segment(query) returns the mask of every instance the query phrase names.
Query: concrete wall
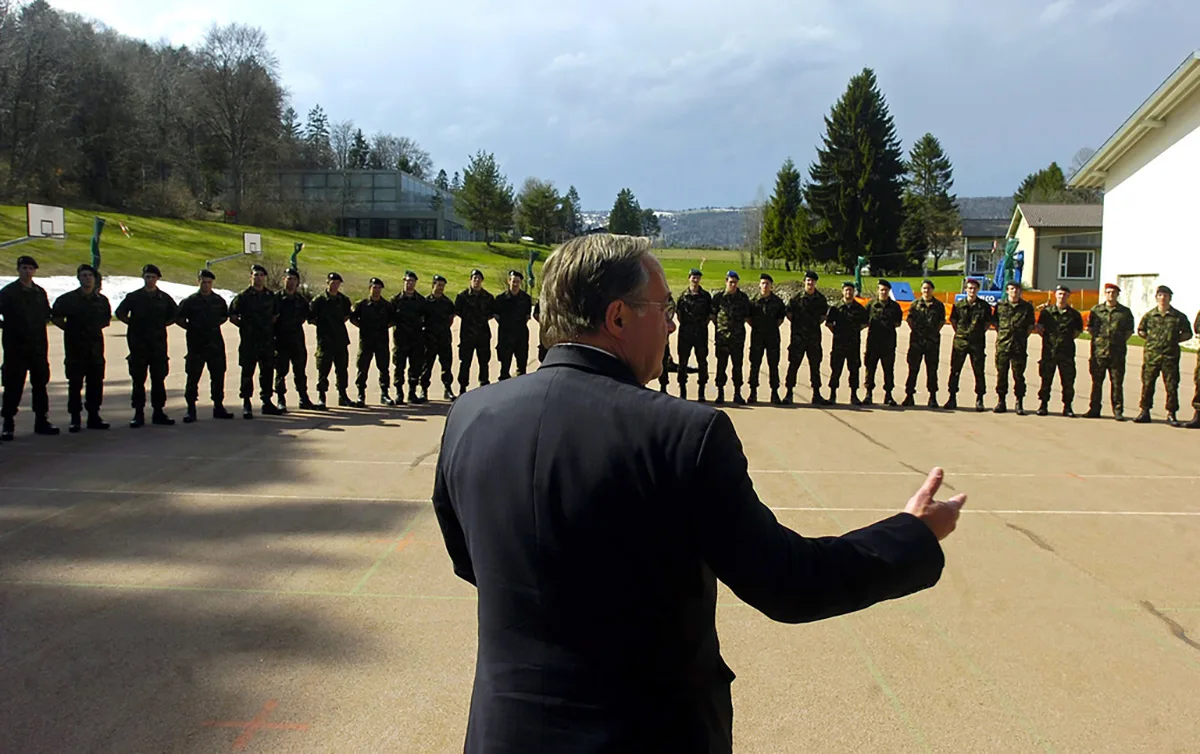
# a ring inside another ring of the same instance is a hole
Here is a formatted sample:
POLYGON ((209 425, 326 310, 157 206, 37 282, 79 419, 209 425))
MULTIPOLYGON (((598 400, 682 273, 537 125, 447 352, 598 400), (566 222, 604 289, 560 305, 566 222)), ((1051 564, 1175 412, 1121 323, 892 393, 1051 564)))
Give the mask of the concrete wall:
POLYGON ((1104 227, 1101 280, 1116 281, 1123 286, 1121 299, 1139 318, 1153 303, 1153 289, 1159 284, 1169 285, 1174 291, 1173 305, 1192 319, 1200 307, 1200 238, 1195 229, 1200 200, 1197 182, 1200 177, 1200 91, 1177 107, 1164 126, 1151 132, 1110 169, 1105 188, 1104 227), (1150 290, 1150 302, 1137 290, 1150 290))

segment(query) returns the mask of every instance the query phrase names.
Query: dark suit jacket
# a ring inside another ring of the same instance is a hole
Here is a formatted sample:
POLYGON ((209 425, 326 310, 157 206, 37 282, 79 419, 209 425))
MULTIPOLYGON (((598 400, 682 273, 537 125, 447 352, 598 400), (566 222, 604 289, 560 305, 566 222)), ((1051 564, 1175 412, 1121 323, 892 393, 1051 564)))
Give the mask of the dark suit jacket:
POLYGON ((537 372, 466 393, 453 406, 446 421, 432 501, 456 575, 477 586, 479 642, 466 752, 572 752, 729 752, 731 748, 733 674, 721 659, 715 625, 717 578, 747 603, 779 622, 798 623, 839 615, 933 586, 945 564, 938 540, 924 523, 905 512, 841 537, 806 539, 780 524, 754 492, 739 439, 726 413, 643 388, 623 363, 600 351, 574 345, 554 346, 537 372))

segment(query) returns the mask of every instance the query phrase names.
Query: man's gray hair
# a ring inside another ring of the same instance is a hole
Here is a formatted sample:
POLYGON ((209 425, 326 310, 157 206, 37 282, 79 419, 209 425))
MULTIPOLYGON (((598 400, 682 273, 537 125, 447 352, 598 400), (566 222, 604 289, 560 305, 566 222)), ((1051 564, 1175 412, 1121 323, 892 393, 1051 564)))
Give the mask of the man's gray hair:
POLYGON ((616 300, 638 297, 649 281, 650 275, 643 261, 650 252, 651 244, 649 238, 607 234, 588 234, 570 240, 554 251, 543 266, 539 321, 546 347, 572 341, 583 335, 598 331, 603 325, 609 305, 616 300))

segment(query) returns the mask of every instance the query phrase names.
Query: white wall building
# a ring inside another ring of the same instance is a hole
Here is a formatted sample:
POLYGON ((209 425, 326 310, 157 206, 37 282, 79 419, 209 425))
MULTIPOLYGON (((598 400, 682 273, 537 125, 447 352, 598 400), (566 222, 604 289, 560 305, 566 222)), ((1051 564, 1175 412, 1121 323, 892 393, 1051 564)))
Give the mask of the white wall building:
POLYGON ((1173 304, 1192 320, 1200 307, 1200 236, 1196 232, 1197 217, 1200 213, 1200 50, 1190 55, 1123 125, 1114 133, 1069 182, 1069 186, 1104 190, 1101 282, 1115 282, 1122 287, 1121 301, 1130 307, 1137 317, 1155 305, 1154 290, 1161 283, 1173 288, 1173 304))

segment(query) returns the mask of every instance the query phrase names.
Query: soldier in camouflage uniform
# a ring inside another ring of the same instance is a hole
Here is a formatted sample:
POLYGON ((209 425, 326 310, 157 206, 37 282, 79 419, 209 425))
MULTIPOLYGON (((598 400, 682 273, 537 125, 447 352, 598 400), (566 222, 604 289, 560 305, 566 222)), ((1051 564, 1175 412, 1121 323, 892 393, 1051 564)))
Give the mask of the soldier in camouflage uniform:
POLYGON ((694 350, 698 364, 698 389, 697 398, 700 403, 705 401, 705 387, 709 379, 708 362, 708 341, 709 325, 713 311, 711 294, 701 287, 702 271, 694 268, 689 271, 689 287, 681 296, 677 304, 678 329, 677 333, 678 381, 681 398, 687 399, 686 387, 689 361, 694 350))
POLYGON ((847 281, 842 283, 842 299, 831 306, 827 314, 825 324, 832 331, 830 394, 827 405, 836 404, 836 393, 843 369, 846 368, 851 395, 850 403, 856 407, 862 404, 857 395, 862 348, 861 333, 868 325, 867 309, 855 299, 856 286, 854 282, 847 281))
POLYGON ((278 315, 275 325, 274 347, 275 351, 275 391, 280 411, 286 412, 286 377, 291 369, 295 388, 299 397, 299 409, 306 410, 315 408, 307 391, 307 367, 308 351, 303 327, 310 314, 310 303, 306 296, 299 290, 300 274, 295 268, 286 271, 285 288, 276 294, 278 315))
POLYGON ((781 344, 780 327, 786 317, 787 309, 782 299, 773 292, 773 277, 763 272, 760 276, 760 295, 752 301, 750 348, 749 403, 756 403, 762 360, 765 352, 768 367, 771 392, 770 404, 778 405, 782 403, 778 391, 780 386, 779 363, 781 355, 781 344))
POLYGON ((142 275, 145 284, 144 288, 128 293, 116 309, 115 316, 127 325, 128 363, 132 386, 131 403, 135 413, 130 425, 134 429, 144 425, 144 408, 146 400, 145 383, 148 372, 151 382, 152 424, 170 426, 176 422, 165 414, 166 395, 165 380, 169 373, 169 361, 167 328, 176 322, 177 305, 169 295, 156 287, 162 273, 154 264, 143 266, 142 275))
POLYGON ((893 397, 895 360, 897 345, 897 332, 903 321, 903 313, 901 307, 891 296, 892 287, 889 281, 880 279, 877 288, 877 298, 867 305, 868 324, 865 363, 865 394, 864 405, 873 405, 873 391, 875 384, 875 367, 882 362, 883 386, 885 393, 884 404, 895 408, 897 404, 893 397))
POLYGON ((540 325, 539 317, 540 309, 540 300, 535 299, 533 303, 532 314, 532 319, 539 322, 539 341, 537 349, 537 356, 539 363, 539 368, 542 361, 544 360, 548 350, 545 339, 543 329, 540 325))
POLYGON ((981 412, 985 410, 983 397, 986 393, 985 358, 986 334, 994 319, 991 306, 977 296, 980 285, 976 279, 969 279, 966 284, 966 299, 955 303, 950 313, 950 323, 955 333, 952 346, 951 363, 948 388, 949 396, 944 408, 952 410, 957 409, 957 396, 961 371, 969 355, 974 376, 976 395, 976 411, 981 412))
POLYGON ((273 292, 266 288, 267 269, 255 263, 252 267, 252 285, 234 297, 229 307, 229 321, 240 329, 239 364, 241 368, 241 380, 239 396, 243 401, 243 419, 253 419, 252 403, 255 371, 259 371, 259 382, 262 411, 263 415, 278 415, 282 413, 272 402, 274 383, 274 335, 275 323, 278 317, 278 301, 273 292))
POLYGON ((1117 301, 1121 289, 1114 284, 1110 283, 1104 285, 1105 301, 1097 304, 1090 312, 1087 327, 1091 340, 1089 367, 1092 382, 1089 409, 1085 417, 1098 419, 1101 415, 1103 385, 1106 375, 1110 380, 1110 393, 1114 416, 1117 421, 1124 421, 1123 410, 1123 384, 1126 368, 1127 342, 1135 330, 1135 321, 1131 310, 1117 301))
POLYGON ((355 406, 361 408, 366 406, 365 394, 370 366, 373 359, 379 374, 381 401, 384 405, 395 405, 389 393, 390 385, 389 356, 389 330, 393 317, 391 304, 381 296, 385 284, 379 277, 372 277, 369 282, 370 295, 355 305, 350 316, 350 323, 359 329, 356 384, 357 390, 357 400, 355 406))
POLYGON ((787 304, 787 317, 790 323, 789 363, 785 381, 786 393, 782 402, 786 405, 792 405, 794 398, 793 391, 797 382, 798 372, 805 358, 808 358, 813 405, 823 405, 827 402, 820 394, 821 380, 820 367, 823 359, 821 327, 830 309, 827 299, 816 287, 819 276, 815 271, 806 271, 803 292, 792 297, 787 304))
POLYGON ((332 369, 336 370, 336 382, 338 393, 338 405, 345 407, 354 405, 347 394, 348 385, 349 337, 346 325, 352 310, 350 299, 339 291, 344 279, 337 272, 330 272, 327 277, 327 290, 315 297, 310 304, 309 323, 316 325, 317 350, 315 360, 318 377, 317 387, 319 399, 315 407, 322 410, 327 407, 326 396, 329 386, 329 374, 332 369))
MULTIPOLYGON (((659 378, 660 392, 666 393, 669 380, 669 375, 672 367, 670 355, 670 342, 669 337, 664 345, 664 349, 659 378)), ((672 292, 668 291, 668 310, 673 318, 674 315, 675 303, 674 297, 672 292)))
POLYGON ((1069 304, 1070 288, 1060 284, 1055 291, 1055 302, 1053 306, 1043 305, 1038 314, 1037 329, 1042 338, 1042 350, 1039 368, 1041 383, 1039 394, 1040 405, 1036 415, 1044 417, 1047 413, 1055 371, 1059 373, 1063 404, 1063 417, 1075 417, 1072 406, 1076 373, 1075 354, 1075 339, 1083 330, 1082 315, 1069 304))
POLYGON ((60 430, 48 421, 49 402, 47 386, 50 378, 47 326, 52 314, 46 290, 32 281, 39 264, 30 256, 22 256, 17 261, 18 279, 0 289, 0 313, 3 317, 3 337, 4 358, 0 373, 4 385, 2 410, 3 424, 0 439, 11 441, 15 432, 14 419, 21 401, 27 374, 31 385, 32 405, 35 416, 35 434, 58 435, 60 430))
POLYGON ((92 265, 82 264, 76 269, 80 287, 57 298, 52 308, 52 321, 64 332, 65 370, 68 382, 68 411, 71 417, 69 432, 76 433, 81 430, 81 413, 85 405, 88 414, 87 429, 107 430, 110 425, 102 419, 99 412, 103 397, 103 383, 106 367, 104 337, 103 331, 110 326, 112 315, 110 302, 98 289, 98 273, 92 265), (81 399, 86 379, 86 399, 81 399))
POLYGON ((510 379, 510 367, 515 358, 517 377, 527 373, 529 337, 528 323, 532 314, 533 302, 531 296, 522 289, 524 275, 516 270, 510 270, 508 280, 509 288, 495 297, 494 307, 497 324, 497 355, 499 362, 499 380, 510 379))
POLYGON ((715 384, 717 388, 717 404, 724 404, 724 387, 728 379, 726 367, 732 357, 733 384, 735 389, 734 404, 744 405, 741 389, 743 381, 743 360, 746 336, 746 325, 752 314, 751 303, 747 295, 738 288, 740 278, 736 271, 729 270, 726 277, 726 288, 712 296, 711 318, 716 327, 715 346, 717 361, 715 384))
POLYGON ((396 401, 402 403, 405 399, 404 388, 406 364, 408 369, 408 402, 413 403, 425 402, 425 397, 417 395, 417 386, 420 381, 425 359, 425 339, 424 332, 428 306, 427 299, 416 290, 418 277, 414 271, 405 271, 404 289, 390 300, 393 325, 393 381, 397 393, 396 401))
POLYGON ((1157 306, 1143 316, 1138 327, 1138 335, 1144 339, 1142 376, 1141 411, 1134 423, 1147 423, 1151 421, 1150 410, 1153 406, 1155 384, 1160 374, 1164 383, 1168 421, 1171 426, 1180 426, 1175 414, 1179 407, 1178 391, 1180 379, 1180 344, 1190 339, 1194 333, 1185 315, 1170 304, 1174 293, 1168 286, 1162 285, 1156 289, 1157 306))
POLYGON ((432 372, 435 362, 440 364, 445 400, 452 401, 456 398, 452 390, 453 377, 452 372, 452 323, 456 315, 454 302, 443 293, 447 282, 446 278, 439 274, 432 277, 433 285, 431 294, 426 298, 427 306, 424 333, 426 350, 421 378, 421 399, 426 401, 428 388, 431 384, 432 372))
POLYGON ((934 296, 935 285, 931 280, 925 279, 921 286, 921 296, 910 305, 907 320, 910 330, 907 364, 906 397, 901 405, 907 407, 915 406, 914 396, 919 372, 923 361, 926 369, 927 388, 929 395, 928 408, 937 408, 938 370, 940 355, 940 333, 946 322, 945 305, 934 296))
POLYGON ((470 379, 469 374, 473 357, 477 357, 479 363, 478 372, 480 387, 490 384, 489 371, 491 332, 489 321, 494 317, 494 296, 483 288, 484 275, 477 269, 472 271, 469 287, 458 294, 455 301, 455 314, 460 318, 459 345, 459 371, 458 376, 459 394, 465 393, 470 379))
POLYGON ((1013 378, 1016 414, 1025 416, 1023 401, 1026 392, 1025 374, 1028 356, 1028 338, 1035 328, 1037 316, 1032 304, 1022 298, 1023 288, 1020 282, 1014 280, 1006 284, 1006 298, 997 304, 995 311, 997 334, 996 352, 997 388, 998 401, 993 411, 998 414, 1006 413, 1007 409, 1008 378, 1010 370, 1013 378))
MULTIPOLYGON (((1198 356, 1194 373, 1194 380, 1195 390, 1192 402, 1194 413, 1192 420, 1184 426, 1190 429, 1195 429, 1200 428, 1200 356, 1198 356)), ((1200 313, 1198 313, 1193 324, 1193 328, 1195 332, 1200 332, 1200 313)))
POLYGON ((196 408, 200 379, 206 366, 209 372, 211 397, 213 404, 213 417, 217 419, 232 419, 233 415, 223 407, 225 374, 227 367, 226 350, 221 327, 229 318, 229 308, 224 299, 212 291, 216 275, 206 268, 198 273, 199 290, 183 299, 177 308, 176 324, 185 330, 187 349, 185 356, 185 370, 186 374, 185 397, 187 408, 183 422, 188 425, 197 421, 196 408))

